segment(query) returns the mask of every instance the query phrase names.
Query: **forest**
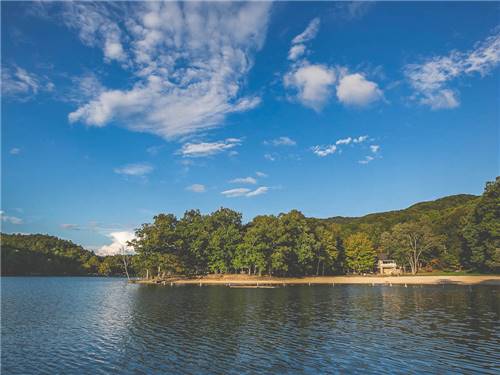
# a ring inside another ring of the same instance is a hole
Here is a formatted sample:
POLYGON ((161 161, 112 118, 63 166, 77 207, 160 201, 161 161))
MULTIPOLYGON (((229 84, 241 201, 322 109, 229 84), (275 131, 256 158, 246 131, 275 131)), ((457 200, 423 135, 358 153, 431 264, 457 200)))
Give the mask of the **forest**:
POLYGON ((374 272, 377 259, 395 259, 407 273, 415 274, 419 272, 467 270, 484 273, 500 273, 500 177, 496 181, 487 183, 482 196, 466 195, 454 195, 428 202, 419 203, 402 210, 371 214, 361 217, 334 217, 326 219, 308 218, 297 210, 279 214, 257 216, 247 223, 243 223, 241 213, 223 207, 210 214, 203 214, 198 210, 188 210, 179 218, 172 214, 160 214, 155 216, 152 223, 145 223, 136 229, 136 238, 129 243, 135 254, 101 257, 72 242, 45 235, 2 234, 1 267, 2 275, 123 275, 125 267, 131 275, 146 277, 160 277, 168 275, 194 275, 240 273, 280 276, 327 275, 374 272))

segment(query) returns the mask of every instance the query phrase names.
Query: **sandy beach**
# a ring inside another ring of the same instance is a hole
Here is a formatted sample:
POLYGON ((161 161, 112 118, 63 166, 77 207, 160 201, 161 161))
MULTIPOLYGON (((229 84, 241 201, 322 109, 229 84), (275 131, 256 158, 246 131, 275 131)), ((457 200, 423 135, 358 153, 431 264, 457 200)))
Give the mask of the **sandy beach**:
POLYGON ((439 276, 432 275, 402 276, 334 276, 300 277, 295 278, 289 277, 282 278, 276 277, 237 275, 209 275, 202 277, 194 278, 176 277, 172 277, 164 279, 136 280, 131 282, 142 284, 175 285, 210 285, 231 286, 235 287, 240 286, 256 287, 263 286, 310 285, 361 284, 388 285, 438 285, 442 284, 475 285, 479 284, 488 285, 495 285, 500 286, 500 275, 464 276, 455 276, 451 275, 439 276))

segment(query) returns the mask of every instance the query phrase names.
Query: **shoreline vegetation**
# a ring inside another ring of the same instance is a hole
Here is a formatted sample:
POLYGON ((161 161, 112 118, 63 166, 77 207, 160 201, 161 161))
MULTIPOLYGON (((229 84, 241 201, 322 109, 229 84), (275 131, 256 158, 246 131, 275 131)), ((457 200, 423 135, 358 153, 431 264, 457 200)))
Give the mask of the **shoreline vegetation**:
POLYGON ((130 280, 130 283, 149 285, 180 286, 186 286, 190 285, 199 286, 255 287, 305 285, 332 285, 382 285, 389 286, 396 285, 446 285, 450 284, 455 285, 489 285, 500 286, 500 275, 418 275, 396 276, 369 275, 365 276, 354 275, 336 276, 285 277, 252 276, 236 274, 228 274, 226 275, 210 275, 198 277, 173 276, 165 278, 130 280))
POLYGON ((152 222, 143 224, 135 230, 135 237, 115 255, 101 256, 70 241, 42 234, 1 234, 1 275, 94 275, 109 276, 124 275, 143 279, 164 280, 172 275, 184 275, 185 279, 207 275, 245 275, 249 277, 302 278, 323 276, 372 274, 384 262, 392 267, 388 272, 417 275, 432 272, 500 274, 500 176, 495 182, 487 182, 482 196, 461 194, 415 204, 402 210, 371 214, 360 217, 339 217, 321 218, 307 217, 297 209, 275 215, 260 215, 245 223, 241 212, 222 207, 207 215, 195 209, 186 211, 182 217, 165 213, 154 216, 152 222))

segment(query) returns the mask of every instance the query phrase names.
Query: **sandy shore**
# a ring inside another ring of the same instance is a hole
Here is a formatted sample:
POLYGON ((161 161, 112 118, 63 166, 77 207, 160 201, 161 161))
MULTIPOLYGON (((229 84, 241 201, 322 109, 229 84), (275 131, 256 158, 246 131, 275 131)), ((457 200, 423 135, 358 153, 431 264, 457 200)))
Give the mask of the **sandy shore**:
POLYGON ((254 287, 261 286, 310 285, 356 284, 395 285, 430 285, 443 284, 474 285, 479 284, 500 286, 500 276, 496 275, 466 276, 435 276, 431 275, 427 276, 329 276, 291 278, 265 277, 242 275, 210 275, 197 278, 172 277, 162 280, 135 280, 134 283, 147 284, 174 285, 210 285, 233 286, 233 287, 242 286, 254 287))

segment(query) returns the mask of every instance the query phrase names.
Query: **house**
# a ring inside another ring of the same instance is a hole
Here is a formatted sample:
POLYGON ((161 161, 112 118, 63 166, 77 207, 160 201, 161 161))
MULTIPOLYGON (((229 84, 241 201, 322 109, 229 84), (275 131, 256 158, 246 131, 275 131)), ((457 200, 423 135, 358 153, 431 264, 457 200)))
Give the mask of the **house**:
POLYGON ((400 268, 398 266, 395 260, 383 259, 379 259, 378 262, 378 270, 381 275, 400 275, 402 272, 400 268))

